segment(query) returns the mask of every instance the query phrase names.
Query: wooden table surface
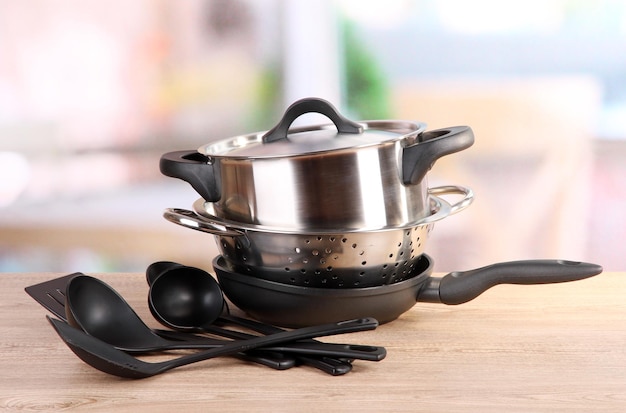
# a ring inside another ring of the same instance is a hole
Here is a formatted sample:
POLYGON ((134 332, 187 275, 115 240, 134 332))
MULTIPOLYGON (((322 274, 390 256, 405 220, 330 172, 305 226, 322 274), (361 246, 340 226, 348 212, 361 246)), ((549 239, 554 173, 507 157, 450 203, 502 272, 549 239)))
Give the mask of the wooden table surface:
MULTIPOLYGON (((165 374, 142 380, 121 379, 99 372, 79 360, 58 337, 44 317, 48 313, 24 292, 24 287, 64 274, 5 274, 0 274, 0 411, 178 412, 257 411, 290 411, 455 412, 625 412, 626 406, 626 273, 604 273, 590 279, 566 284, 533 286, 497 286, 471 302, 458 306, 420 303, 396 320, 373 331, 330 337, 322 340, 386 346, 389 355, 381 362, 356 361, 352 372, 343 376, 333 377, 308 367, 279 371, 231 358, 220 358, 173 370, 165 374)), ((104 280, 123 295, 149 325, 159 327, 150 315, 146 305, 147 291, 143 274, 89 274, 104 280)))

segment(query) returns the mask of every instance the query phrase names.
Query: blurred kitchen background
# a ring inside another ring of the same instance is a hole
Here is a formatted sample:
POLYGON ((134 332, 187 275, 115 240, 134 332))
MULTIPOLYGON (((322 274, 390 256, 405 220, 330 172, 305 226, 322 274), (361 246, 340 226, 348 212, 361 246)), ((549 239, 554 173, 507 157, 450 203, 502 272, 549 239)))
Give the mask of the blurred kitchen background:
POLYGON ((473 128, 477 141, 472 148, 438 161, 429 176, 430 185, 463 184, 476 190, 476 200, 468 210, 437 223, 427 250, 434 257, 436 271, 461 270, 509 259, 558 258, 598 262, 608 270, 625 270, 626 208, 626 2, 619 0, 386 0, 183 0, 32 0, 25 2, 0 0, 0 271, 50 271, 59 272, 142 271, 154 260, 173 260, 210 269, 210 260, 218 253, 212 236, 167 223, 160 214, 167 207, 190 208, 198 195, 187 183, 162 176, 157 168, 161 153, 197 147, 213 140, 268 129, 274 125, 290 102, 309 95, 327 98, 353 119, 412 119, 426 122, 430 128, 467 124, 473 128))

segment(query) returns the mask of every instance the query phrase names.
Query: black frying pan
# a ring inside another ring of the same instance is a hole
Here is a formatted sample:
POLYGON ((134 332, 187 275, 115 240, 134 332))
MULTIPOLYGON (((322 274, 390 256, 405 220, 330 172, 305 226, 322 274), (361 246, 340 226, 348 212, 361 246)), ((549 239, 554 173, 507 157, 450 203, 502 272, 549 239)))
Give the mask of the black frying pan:
POLYGON ((464 303, 475 298, 488 289, 498 284, 546 284, 580 280, 602 273, 602 267, 596 264, 557 260, 536 260, 516 261, 496 264, 469 271, 450 273, 443 277, 431 277, 434 261, 424 253, 416 264, 414 276, 394 284, 363 288, 338 289, 332 288, 316 288, 285 284, 257 278, 252 274, 240 274, 230 271, 221 255, 214 259, 213 265, 224 293, 235 305, 253 317, 267 323, 289 327, 300 327, 368 316, 376 318, 381 324, 392 321, 415 305, 416 301, 441 303, 452 305, 464 303))

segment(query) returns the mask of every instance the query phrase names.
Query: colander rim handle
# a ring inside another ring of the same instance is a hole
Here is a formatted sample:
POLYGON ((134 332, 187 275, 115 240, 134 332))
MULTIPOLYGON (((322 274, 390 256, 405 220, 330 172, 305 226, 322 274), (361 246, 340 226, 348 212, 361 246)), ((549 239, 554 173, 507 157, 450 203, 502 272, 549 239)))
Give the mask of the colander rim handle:
POLYGON ((474 196, 474 192, 469 188, 456 185, 448 185, 446 186, 442 186, 429 188, 430 199, 434 204, 436 212, 419 220, 411 224, 412 227, 433 223, 460 212, 468 207, 473 202, 474 196), (442 195, 449 195, 451 194, 456 194, 463 195, 463 198, 452 205, 446 200, 440 197, 442 195))
POLYGON ((235 229, 229 227, 212 221, 206 220, 196 214, 195 212, 179 208, 167 208, 163 213, 164 218, 173 223, 202 232, 210 233, 214 235, 236 237, 245 237, 245 232, 235 229))

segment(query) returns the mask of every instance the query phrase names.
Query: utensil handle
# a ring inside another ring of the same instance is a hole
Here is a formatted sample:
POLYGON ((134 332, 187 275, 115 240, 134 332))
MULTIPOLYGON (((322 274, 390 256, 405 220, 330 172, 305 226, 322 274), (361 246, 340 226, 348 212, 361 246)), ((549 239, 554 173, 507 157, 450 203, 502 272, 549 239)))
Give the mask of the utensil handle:
POLYGON ((317 98, 306 98, 297 101, 290 105, 277 125, 263 135, 262 139, 264 143, 268 143, 280 140, 284 140, 288 139, 289 126, 300 116, 307 113, 319 113, 329 118, 335 125, 339 133, 349 133, 358 134, 362 132, 363 128, 360 124, 352 121, 342 116, 334 106, 329 102, 325 100, 317 98))
POLYGON ((378 321, 373 318, 362 318, 357 319, 303 328, 283 332, 270 335, 257 337, 245 340, 235 341, 219 348, 207 350, 170 360, 164 365, 164 369, 168 369, 182 366, 220 356, 230 355, 236 353, 288 342, 325 336, 370 330, 375 329, 378 325, 378 321))
POLYGON ((336 359, 327 357, 312 357, 298 356, 298 361, 309 366, 314 367, 327 373, 335 376, 343 375, 349 373, 352 369, 352 364, 346 361, 336 359))
POLYGON ((417 301, 436 302, 452 305, 465 303, 477 297, 489 288, 499 284, 519 284, 528 285, 565 282, 581 280, 601 273, 603 269, 600 265, 589 263, 559 260, 523 260, 495 264, 472 270, 460 272, 452 272, 441 278, 432 278, 419 294, 417 301))
MULTIPOLYGON (((371 361, 379 361, 385 358, 387 350, 383 347, 363 345, 349 344, 326 343, 306 340, 304 341, 291 342, 287 344, 280 344, 262 348, 278 352, 293 353, 312 356, 324 356, 336 358, 357 359, 371 361)), ((229 330, 213 326, 206 326, 205 331, 209 333, 237 340, 247 340, 256 336, 249 334, 237 331, 229 330)), ((280 331, 276 331, 271 334, 275 334, 280 331)))
MULTIPOLYGON (((289 346, 311 346, 308 348, 325 350, 329 352, 328 357, 343 358, 351 358, 378 361, 383 359, 386 355, 386 351, 385 347, 338 344, 325 343, 312 339, 289 344, 289 346), (346 350, 345 346, 349 346, 349 353, 345 353, 346 350), (335 353, 334 350, 339 350, 339 353, 335 353)), ((229 323, 255 331, 262 334, 272 334, 287 331, 279 327, 249 319, 240 317, 230 314, 226 315, 222 315, 217 321, 218 324, 225 323, 229 323)), ((336 367, 343 362, 339 360, 335 360, 336 367)))

